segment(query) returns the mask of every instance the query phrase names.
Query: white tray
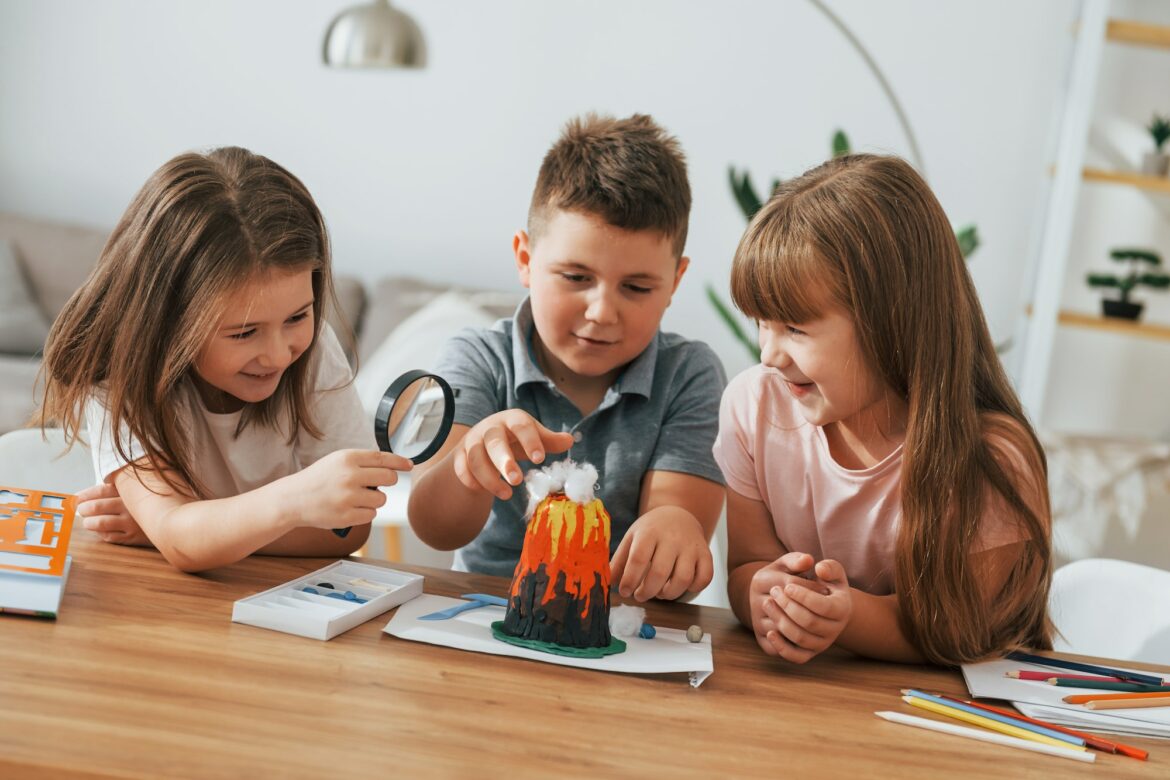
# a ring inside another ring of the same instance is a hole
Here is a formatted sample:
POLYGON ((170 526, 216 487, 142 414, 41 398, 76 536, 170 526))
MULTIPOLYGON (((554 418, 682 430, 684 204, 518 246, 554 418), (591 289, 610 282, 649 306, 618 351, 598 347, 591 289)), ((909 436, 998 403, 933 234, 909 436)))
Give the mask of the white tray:
POLYGON ((233 608, 232 621, 322 640, 327 640, 422 594, 423 576, 383 567, 349 561, 338 562, 273 588, 236 601, 233 608), (325 595, 331 592, 340 595, 348 591, 365 602, 361 603, 325 595), (317 590, 319 595, 304 591, 305 587, 317 590), (320 582, 334 585, 332 589, 321 587, 320 582))

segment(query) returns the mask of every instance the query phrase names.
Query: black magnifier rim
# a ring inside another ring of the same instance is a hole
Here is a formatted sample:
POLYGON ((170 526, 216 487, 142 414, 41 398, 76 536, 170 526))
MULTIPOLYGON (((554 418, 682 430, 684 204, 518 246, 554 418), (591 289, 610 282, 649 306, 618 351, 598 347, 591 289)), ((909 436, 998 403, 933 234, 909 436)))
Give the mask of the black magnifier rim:
POLYGON ((394 381, 386 390, 376 410, 374 427, 377 444, 382 451, 391 452, 388 428, 391 412, 397 399, 410 384, 421 379, 430 378, 436 380, 443 392, 445 404, 443 416, 438 432, 429 445, 421 452, 409 458, 414 465, 424 462, 437 453, 445 441, 451 429, 454 413, 454 397, 452 389, 445 379, 429 371, 416 369, 405 372, 394 381))

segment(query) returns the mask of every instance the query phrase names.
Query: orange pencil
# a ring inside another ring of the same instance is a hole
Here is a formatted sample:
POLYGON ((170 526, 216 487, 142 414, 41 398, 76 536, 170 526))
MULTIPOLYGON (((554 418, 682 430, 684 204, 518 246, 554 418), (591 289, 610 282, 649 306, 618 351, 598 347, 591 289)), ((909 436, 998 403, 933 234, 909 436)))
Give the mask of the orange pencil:
POLYGON ((971 700, 954 697, 943 694, 937 694, 942 698, 964 703, 977 708, 987 710, 1005 716, 1078 737, 1084 740, 1087 746, 1106 752, 1124 755, 1141 760, 1148 760, 1148 751, 1120 743, 1116 743, 1098 736, 1060 726, 1043 721, 1030 718, 1021 714, 971 700))
MULTIPOLYGON (((1170 706, 1170 692, 1147 692, 1145 693, 1088 694, 1080 694, 1063 697, 1064 702, 1072 704, 1084 704, 1088 702, 1132 700, 1164 700, 1165 704, 1170 706)), ((1143 706, 1159 706, 1155 704, 1143 706)))
POLYGON ((1121 709, 1163 707, 1170 707, 1170 697, 1155 698, 1157 699, 1135 700, 1107 701, 1095 700, 1085 703, 1085 708, 1091 710, 1121 709))

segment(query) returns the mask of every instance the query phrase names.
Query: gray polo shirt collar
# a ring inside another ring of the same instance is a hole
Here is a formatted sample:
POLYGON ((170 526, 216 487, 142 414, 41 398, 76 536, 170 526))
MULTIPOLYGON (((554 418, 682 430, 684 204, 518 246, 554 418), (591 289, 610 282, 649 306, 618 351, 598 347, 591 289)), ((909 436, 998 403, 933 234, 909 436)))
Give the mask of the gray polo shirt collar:
MULTIPOLYGON (((534 322, 531 310, 530 298, 526 297, 517 308, 512 320, 512 347, 515 376, 513 392, 517 392, 522 385, 535 383, 556 387, 540 368, 536 361, 531 337, 534 330, 534 322)), ((650 399, 657 357, 659 339, 657 334, 647 347, 626 367, 617 380, 616 389, 619 394, 635 394, 650 399)))

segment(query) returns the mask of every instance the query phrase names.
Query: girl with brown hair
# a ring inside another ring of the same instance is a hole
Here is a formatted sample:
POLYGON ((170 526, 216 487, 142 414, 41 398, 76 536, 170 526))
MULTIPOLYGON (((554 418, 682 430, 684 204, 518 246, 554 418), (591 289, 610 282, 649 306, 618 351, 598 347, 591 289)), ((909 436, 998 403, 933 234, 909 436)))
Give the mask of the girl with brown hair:
POLYGON ((409 470, 409 460, 378 451, 339 342, 321 315, 332 295, 329 244, 322 216, 304 185, 283 167, 239 147, 211 151, 179 155, 159 168, 138 192, 109 239, 91 276, 69 301, 53 325, 45 351, 46 391, 40 421, 60 420, 71 443, 86 427, 103 498, 85 503, 105 515, 98 529, 107 541, 155 545, 176 568, 196 571, 229 564, 253 553, 318 556, 346 555, 361 546, 384 493, 366 488, 395 484, 397 470, 409 470), (359 526, 342 538, 330 530, 359 526))
POLYGON ((724 394, 715 453, 728 482, 729 593, 733 609, 766 653, 802 664, 833 644, 868 657, 955 665, 1021 647, 1049 648, 1052 631, 1046 608, 1051 572, 1050 516, 1043 451, 1000 364, 963 258, 943 210, 923 179, 905 162, 888 156, 854 155, 832 160, 784 184, 755 217, 738 244, 730 287, 736 306, 759 322, 762 363, 734 379, 724 394))

